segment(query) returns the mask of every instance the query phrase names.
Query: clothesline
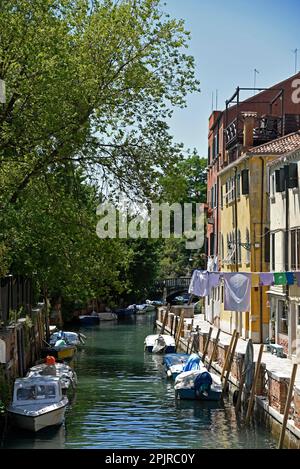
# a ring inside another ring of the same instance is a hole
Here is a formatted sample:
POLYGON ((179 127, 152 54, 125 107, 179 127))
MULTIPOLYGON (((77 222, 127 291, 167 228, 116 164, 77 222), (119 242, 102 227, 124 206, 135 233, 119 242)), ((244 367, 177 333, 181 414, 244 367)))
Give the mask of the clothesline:
POLYGON ((209 296, 212 289, 220 285, 222 279, 224 282, 224 309, 234 311, 249 311, 250 307, 251 288, 260 286, 283 285, 293 285, 295 282, 300 288, 300 271, 292 272, 213 272, 198 270, 194 270, 189 287, 189 293, 202 297, 209 296))

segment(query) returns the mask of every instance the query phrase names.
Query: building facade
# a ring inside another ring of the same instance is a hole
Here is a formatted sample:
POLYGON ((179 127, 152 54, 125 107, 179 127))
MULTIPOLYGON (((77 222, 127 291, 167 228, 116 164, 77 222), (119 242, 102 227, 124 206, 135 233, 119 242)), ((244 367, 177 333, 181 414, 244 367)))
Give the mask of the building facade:
MULTIPOLYGON (((300 271, 300 194, 299 187, 300 165, 300 131, 285 140, 276 152, 282 155, 268 165, 269 189, 270 233, 270 272, 291 272, 300 271)), ((269 330, 270 339, 283 346, 285 353, 290 356, 296 356, 296 333, 297 327, 300 323, 300 289, 295 280, 295 284, 291 285, 276 285, 270 287, 269 292, 270 319, 269 330)))

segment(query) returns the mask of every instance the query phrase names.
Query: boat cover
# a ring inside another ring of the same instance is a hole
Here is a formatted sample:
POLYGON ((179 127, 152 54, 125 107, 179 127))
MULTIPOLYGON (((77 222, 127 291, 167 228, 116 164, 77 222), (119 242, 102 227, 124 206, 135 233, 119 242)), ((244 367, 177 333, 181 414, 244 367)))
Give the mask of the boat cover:
POLYGON ((200 366, 200 358, 198 354, 194 353, 192 354, 191 354, 189 358, 185 364, 182 371, 184 372, 186 371, 199 370, 200 366))

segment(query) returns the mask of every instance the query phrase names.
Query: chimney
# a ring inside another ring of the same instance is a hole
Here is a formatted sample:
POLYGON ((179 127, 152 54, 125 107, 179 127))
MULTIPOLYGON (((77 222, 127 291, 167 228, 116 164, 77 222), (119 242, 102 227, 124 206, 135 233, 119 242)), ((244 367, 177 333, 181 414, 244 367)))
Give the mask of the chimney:
POLYGON ((245 151, 246 151, 251 147, 253 146, 253 132, 255 125, 255 120, 257 117, 257 113, 255 112, 242 112, 243 120, 244 118, 243 137, 243 146, 245 151))

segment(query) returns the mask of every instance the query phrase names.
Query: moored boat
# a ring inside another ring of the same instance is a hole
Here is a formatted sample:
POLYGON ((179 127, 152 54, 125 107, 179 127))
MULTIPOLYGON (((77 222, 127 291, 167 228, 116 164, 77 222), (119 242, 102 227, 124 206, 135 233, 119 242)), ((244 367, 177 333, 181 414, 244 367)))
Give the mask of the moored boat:
POLYGON ((199 370, 186 371, 179 374, 175 380, 175 396, 181 399, 211 401, 219 401, 222 396, 222 387, 220 378, 216 375, 207 371, 207 369, 202 365, 199 370))
POLYGON ((174 353, 175 351, 175 341, 174 337, 168 335, 154 334, 155 335, 150 335, 145 338, 144 346, 147 351, 153 353, 174 353))
POLYGON ((189 354, 183 353, 169 353, 164 356, 164 363, 166 371, 168 377, 170 377, 175 380, 175 379, 183 370, 183 368, 190 356, 189 354))
POLYGON ((66 331, 59 331, 52 334, 49 341, 50 346, 55 346, 56 342, 61 339, 65 341, 67 345, 71 345, 78 346, 84 345, 85 343, 84 339, 86 338, 83 334, 79 333, 72 332, 66 331))
POLYGON ((60 378, 62 388, 63 392, 67 392, 70 387, 73 389, 77 386, 77 376, 75 371, 71 367, 64 363, 56 363, 54 357, 50 356, 46 358, 46 363, 36 365, 30 368, 26 375, 27 377, 42 376, 55 376, 60 378))
POLYGON ((23 429, 36 432, 46 427, 59 425, 63 422, 66 408, 68 403, 68 398, 62 394, 62 389, 59 377, 41 376, 18 378, 14 384, 14 391, 12 404, 7 409, 15 425, 23 429))

